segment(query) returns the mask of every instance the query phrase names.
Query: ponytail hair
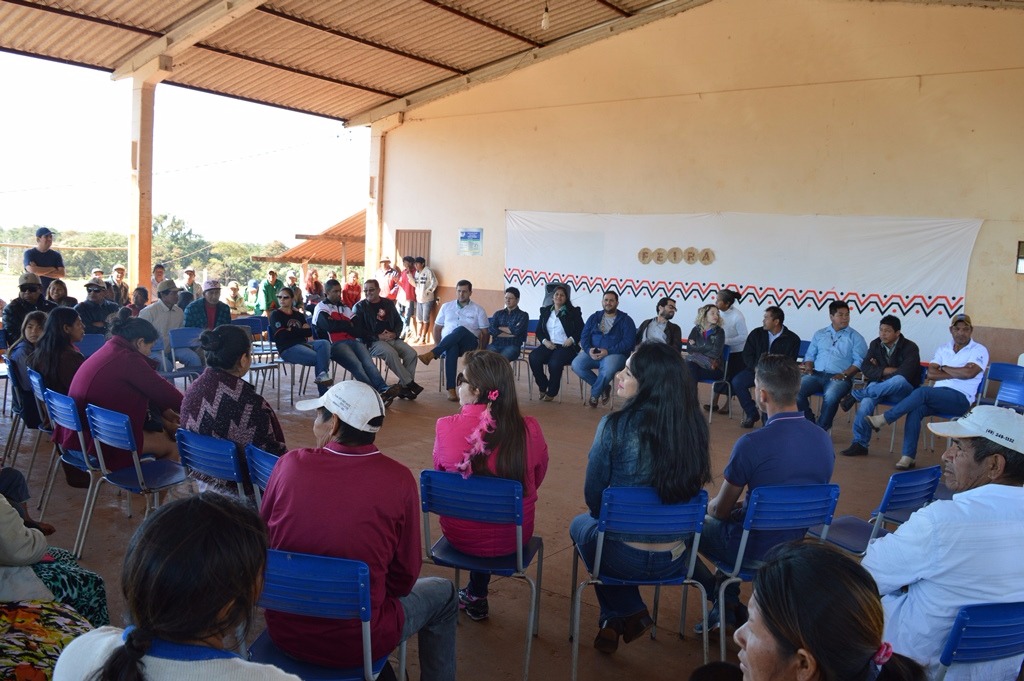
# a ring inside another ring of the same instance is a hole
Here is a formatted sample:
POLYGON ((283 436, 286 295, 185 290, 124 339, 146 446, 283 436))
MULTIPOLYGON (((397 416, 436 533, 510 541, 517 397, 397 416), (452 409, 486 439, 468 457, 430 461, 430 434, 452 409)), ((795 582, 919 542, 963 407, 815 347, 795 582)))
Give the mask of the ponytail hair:
POLYGON ((160 338, 159 334, 153 325, 147 320, 131 316, 131 310, 126 307, 121 307, 116 314, 112 314, 109 320, 109 329, 108 338, 118 336, 130 342, 141 339, 147 343, 154 343, 160 338))
MULTIPOLYGON (((526 486, 526 426, 518 405, 514 375, 509 361, 499 354, 488 350, 475 350, 465 354, 463 374, 465 380, 479 392, 478 403, 489 405, 493 426, 481 434, 486 453, 497 451, 495 470, 498 477, 519 481, 526 486)), ((473 456, 471 460, 473 475, 491 475, 486 456, 473 456)))

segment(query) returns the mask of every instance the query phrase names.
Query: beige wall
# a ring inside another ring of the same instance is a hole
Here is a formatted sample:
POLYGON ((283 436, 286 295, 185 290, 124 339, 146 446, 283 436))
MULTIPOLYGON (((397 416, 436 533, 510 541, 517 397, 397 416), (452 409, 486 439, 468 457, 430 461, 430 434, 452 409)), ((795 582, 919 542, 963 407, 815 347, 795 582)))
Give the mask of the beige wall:
POLYGON ((715 0, 696 9, 534 66, 409 112, 386 136, 382 241, 387 245, 391 229, 433 229, 432 264, 448 287, 460 276, 472 279, 477 289, 498 290, 503 284, 505 210, 634 213, 734 211, 803 214, 977 217, 985 220, 971 259, 966 306, 978 326, 1024 329, 1023 277, 1014 274, 1016 241, 1024 239, 1024 213, 1020 199, 1024 176, 1024 11, 836 0, 715 0), (456 256, 458 228, 483 227, 485 258, 456 256))

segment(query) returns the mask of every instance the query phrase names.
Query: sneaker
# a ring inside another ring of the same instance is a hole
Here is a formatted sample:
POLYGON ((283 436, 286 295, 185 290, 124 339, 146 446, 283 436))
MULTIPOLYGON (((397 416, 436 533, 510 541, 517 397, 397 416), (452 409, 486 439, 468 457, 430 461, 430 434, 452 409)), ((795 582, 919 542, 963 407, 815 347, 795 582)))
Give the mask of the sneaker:
POLYGON ((916 466, 916 462, 914 458, 907 456, 902 456, 899 461, 895 465, 896 470, 908 470, 913 468, 916 466))
POLYGON ((600 401, 602 405, 606 405, 610 402, 612 386, 608 384, 602 392, 600 397, 600 401))
POLYGON ((420 362, 425 365, 429 365, 433 359, 435 359, 433 351, 428 351, 428 352, 420 354, 417 356, 420 362))
POLYGON ((840 401, 839 405, 843 412, 848 412, 854 405, 857 402, 851 393, 844 396, 840 401))
POLYGON ((315 383, 322 383, 331 382, 331 378, 329 373, 325 371, 318 373, 315 379, 315 383))
POLYGON ((598 404, 599 401, 597 397, 591 396, 588 401, 586 405, 592 408, 596 408, 598 404))
POLYGON ((454 402, 458 402, 459 400, 456 388, 451 388, 447 390, 448 394, 448 400, 454 402))
POLYGON ((741 427, 746 429, 753 428, 759 418, 755 416, 745 416, 740 423, 741 427))
POLYGON ((465 612, 472 621, 481 621, 487 619, 489 615, 489 607, 487 597, 479 597, 471 595, 466 588, 459 590, 458 594, 459 602, 459 608, 465 612))
POLYGON ((554 401, 555 397, 551 395, 546 393, 542 393, 540 396, 540 401, 545 402, 550 402, 554 401))
POLYGON ((866 456, 869 452, 868 448, 856 442, 854 442, 847 448, 841 451, 840 454, 844 456, 866 456))
POLYGON ((882 427, 888 425, 883 414, 880 415, 874 415, 867 417, 867 421, 874 431, 880 431, 882 427))
MULTIPOLYGON (((743 625, 748 620, 748 609, 741 603, 735 603, 728 607, 727 605, 725 623, 727 636, 731 637, 737 628, 743 625)), ((720 632, 720 619, 718 603, 715 603, 708 614, 708 634, 717 636, 720 632)), ((694 632, 698 635, 703 635, 703 629, 702 622, 697 622, 694 626, 694 632)))

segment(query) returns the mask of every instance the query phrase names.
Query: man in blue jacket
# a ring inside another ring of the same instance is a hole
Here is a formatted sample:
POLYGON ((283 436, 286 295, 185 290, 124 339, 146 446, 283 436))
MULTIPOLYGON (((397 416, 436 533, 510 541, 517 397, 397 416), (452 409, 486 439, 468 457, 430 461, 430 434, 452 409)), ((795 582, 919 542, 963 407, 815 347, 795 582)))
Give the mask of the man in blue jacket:
POLYGON ((602 300, 603 309, 590 316, 584 327, 580 342, 582 349, 572 363, 573 371, 592 388, 588 405, 595 408, 600 400, 604 405, 610 400, 612 379, 617 372, 623 369, 629 354, 633 348, 636 332, 635 324, 628 314, 618 310, 619 295, 614 291, 605 291, 602 300))

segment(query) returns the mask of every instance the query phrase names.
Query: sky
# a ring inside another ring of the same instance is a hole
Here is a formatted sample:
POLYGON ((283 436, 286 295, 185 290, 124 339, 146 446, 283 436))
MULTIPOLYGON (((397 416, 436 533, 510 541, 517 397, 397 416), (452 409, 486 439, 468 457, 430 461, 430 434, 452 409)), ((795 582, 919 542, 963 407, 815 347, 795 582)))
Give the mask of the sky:
MULTIPOLYGON (((321 231, 367 206, 369 128, 346 129, 337 121, 162 84, 157 86, 154 143, 153 214, 169 213, 183 219, 190 228, 209 239, 266 243, 276 239, 293 246, 295 234, 321 231)), ((39 224, 60 231, 105 230, 128 233, 132 223, 130 200, 131 80, 112 81, 109 73, 0 52, 0 228, 39 224)))

